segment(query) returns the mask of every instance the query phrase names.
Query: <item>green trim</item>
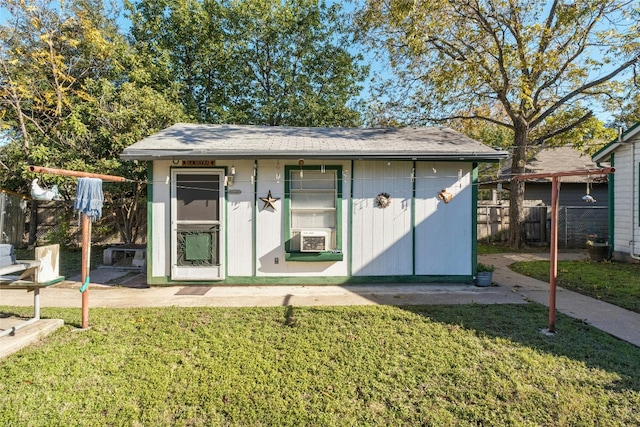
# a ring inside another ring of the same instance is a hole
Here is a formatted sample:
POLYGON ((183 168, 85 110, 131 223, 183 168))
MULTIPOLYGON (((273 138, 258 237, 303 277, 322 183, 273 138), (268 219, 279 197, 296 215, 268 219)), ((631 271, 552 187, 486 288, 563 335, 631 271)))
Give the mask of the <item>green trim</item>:
MULTIPOLYGON (((608 227, 609 259, 613 255, 614 249, 615 218, 615 205, 614 201, 615 197, 615 174, 608 174, 608 227)), ((613 167, 615 166, 615 153, 611 153, 610 166, 613 167)))
POLYGON ((414 159, 412 167, 412 188, 411 211, 411 222, 412 226, 411 230, 412 236, 412 275, 416 276, 416 265, 417 261, 416 256, 416 226, 417 228, 416 219, 416 180, 416 162, 414 159))
MULTIPOLYGON (((295 252, 290 250, 291 230, 291 192, 290 183, 291 172, 302 170, 319 171, 322 165, 302 166, 285 165, 285 194, 283 206, 284 222, 285 256, 285 260, 297 260, 301 260, 302 256, 295 256, 291 259, 288 255, 297 254, 302 254, 308 257, 309 253, 295 252)), ((319 254, 336 255, 340 255, 340 262, 342 259, 342 165, 336 166, 324 166, 325 170, 335 171, 336 185, 336 199, 335 203, 336 209, 336 245, 335 252, 323 252, 319 254)), ((311 261, 325 261, 314 257, 311 261)))
POLYGON ((597 158, 599 158, 602 154, 608 152, 615 144, 619 144, 625 142, 625 138, 632 132, 637 128, 640 127, 640 122, 637 122, 613 140, 608 143, 603 147, 591 156, 592 159, 598 159, 597 162, 602 160, 597 158))
POLYGON ((242 276, 228 277, 227 279, 219 281, 191 281, 187 282, 183 281, 172 281, 165 277, 157 277, 147 283, 151 285, 160 286, 197 286, 206 285, 214 287, 218 285, 245 285, 249 286, 262 285, 314 285, 321 286, 332 285, 383 284, 387 285, 391 288, 398 284, 473 284, 473 276, 469 275, 422 275, 420 276, 357 276, 353 277, 343 276, 316 276, 312 277, 306 276, 263 276, 259 277, 249 276, 242 276))
POLYGON ((148 279, 152 277, 152 268, 153 242, 153 186, 153 161, 147 161, 147 233, 146 262, 146 274, 148 279))
POLYGON ((477 271, 477 224, 478 192, 478 163, 472 163, 472 201, 471 216, 472 220, 471 227, 471 235, 472 255, 471 253, 472 270, 475 274, 477 271))
POLYGON ((252 239, 253 243, 252 252, 252 261, 253 265, 252 268, 253 276, 257 276, 257 224, 258 202, 258 161, 254 159, 254 168, 252 172, 254 179, 254 195, 253 193, 254 200, 252 212, 252 221, 253 227, 252 234, 253 232, 252 239))
POLYGON ((611 147, 613 145, 617 143, 619 143, 619 138, 616 138, 616 139, 608 143, 603 147, 591 156, 592 159, 596 159, 597 158, 603 153, 607 152, 611 147))
POLYGON ((334 252, 285 252, 285 260, 292 262, 315 262, 338 261, 343 261, 343 253, 341 252, 338 253, 334 252))
POLYGON ((65 276, 59 276, 56 278, 42 283, 46 286, 49 286, 54 284, 59 283, 65 280, 65 276))

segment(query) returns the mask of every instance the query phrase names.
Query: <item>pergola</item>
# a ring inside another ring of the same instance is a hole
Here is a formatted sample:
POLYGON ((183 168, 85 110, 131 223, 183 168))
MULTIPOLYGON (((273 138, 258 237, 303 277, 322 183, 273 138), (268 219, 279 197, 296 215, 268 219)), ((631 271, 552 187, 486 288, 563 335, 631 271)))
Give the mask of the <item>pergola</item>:
POLYGON ((556 311, 556 294, 557 274, 558 244, 558 210, 560 186, 560 178, 564 176, 580 176, 603 175, 614 174, 615 168, 611 167, 609 168, 601 168, 589 170, 580 170, 550 173, 530 174, 523 174, 512 177, 513 180, 520 180, 542 178, 551 178, 552 182, 551 213, 551 231, 550 254, 550 278, 549 282, 550 286, 549 305, 549 319, 548 332, 555 333, 556 311))

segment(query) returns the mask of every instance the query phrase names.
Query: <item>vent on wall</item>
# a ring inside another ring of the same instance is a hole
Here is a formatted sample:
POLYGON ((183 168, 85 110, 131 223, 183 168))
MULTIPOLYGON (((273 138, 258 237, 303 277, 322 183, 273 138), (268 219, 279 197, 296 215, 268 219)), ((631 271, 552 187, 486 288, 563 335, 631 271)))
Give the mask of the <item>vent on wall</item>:
POLYGON ((327 242, 328 236, 326 231, 320 231, 304 230, 300 232, 301 244, 301 252, 321 252, 327 250, 327 242))

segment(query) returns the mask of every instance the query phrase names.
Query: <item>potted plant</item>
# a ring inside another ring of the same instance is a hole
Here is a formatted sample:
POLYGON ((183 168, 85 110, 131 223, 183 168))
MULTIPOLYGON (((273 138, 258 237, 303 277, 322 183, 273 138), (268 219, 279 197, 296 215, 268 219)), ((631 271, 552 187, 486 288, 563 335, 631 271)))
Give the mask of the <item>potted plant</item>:
POLYGON ((495 270, 495 266, 493 265, 478 263, 477 267, 476 282, 476 286, 483 287, 490 286, 493 281, 492 276, 493 278, 493 271, 495 270))
POLYGON ((609 253, 610 247, 605 238, 599 238, 597 234, 589 234, 587 241, 587 248, 591 261, 600 262, 609 259, 609 253))

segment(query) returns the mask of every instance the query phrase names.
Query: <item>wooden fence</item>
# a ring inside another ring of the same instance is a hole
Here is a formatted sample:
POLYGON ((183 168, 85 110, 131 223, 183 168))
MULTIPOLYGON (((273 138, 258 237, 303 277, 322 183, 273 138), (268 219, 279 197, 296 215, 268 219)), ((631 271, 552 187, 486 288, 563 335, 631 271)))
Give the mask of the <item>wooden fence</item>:
MULTIPOLYGON (((604 206, 591 206, 560 206, 558 212, 558 244, 560 248, 568 249, 585 248, 588 235, 596 235, 606 239, 608 235, 608 208, 604 206)), ((489 204, 479 203, 477 213, 477 225, 478 239, 490 242, 507 241, 509 233, 509 203, 489 204)), ((550 238, 550 206, 525 206, 525 236, 528 245, 548 245, 550 238)))
MULTIPOLYGON (((73 208, 73 202, 54 201, 50 202, 38 202, 36 242, 53 242, 65 245, 79 246, 81 241, 80 215, 73 208)), ((121 243, 121 237, 118 231, 116 214, 108 209, 104 209, 101 218, 92 224, 92 242, 99 245, 121 243)), ((146 215, 141 215, 142 223, 140 224, 141 230, 137 243, 144 243, 146 239, 146 215)), ((31 218, 27 214, 24 230, 24 238, 23 243, 27 244, 31 218)))

